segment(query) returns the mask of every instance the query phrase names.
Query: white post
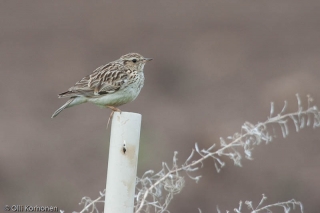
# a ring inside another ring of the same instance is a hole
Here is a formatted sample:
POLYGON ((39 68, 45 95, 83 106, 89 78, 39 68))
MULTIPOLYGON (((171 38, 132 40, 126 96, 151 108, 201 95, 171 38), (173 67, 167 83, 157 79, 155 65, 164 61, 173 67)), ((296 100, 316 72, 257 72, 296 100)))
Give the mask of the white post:
POLYGON ((104 213, 133 213, 134 207, 134 199, 135 187, 137 168, 139 145, 141 122, 141 116, 140 114, 125 112, 120 113, 115 111, 112 120, 110 142, 108 166, 106 188, 105 202, 104 209, 104 213))

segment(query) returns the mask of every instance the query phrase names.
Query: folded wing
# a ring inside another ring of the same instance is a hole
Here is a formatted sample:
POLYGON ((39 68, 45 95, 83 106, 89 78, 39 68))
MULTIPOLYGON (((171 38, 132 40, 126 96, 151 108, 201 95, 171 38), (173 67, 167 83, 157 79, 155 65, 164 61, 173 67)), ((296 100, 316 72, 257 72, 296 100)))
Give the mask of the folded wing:
POLYGON ((128 79, 128 75, 123 68, 124 67, 117 64, 111 64, 109 63, 98 68, 91 74, 83 78, 67 91, 58 95, 60 99, 61 98, 68 98, 80 96, 84 96, 90 98, 98 97, 102 95, 105 95, 116 92, 118 90, 127 86, 128 79))

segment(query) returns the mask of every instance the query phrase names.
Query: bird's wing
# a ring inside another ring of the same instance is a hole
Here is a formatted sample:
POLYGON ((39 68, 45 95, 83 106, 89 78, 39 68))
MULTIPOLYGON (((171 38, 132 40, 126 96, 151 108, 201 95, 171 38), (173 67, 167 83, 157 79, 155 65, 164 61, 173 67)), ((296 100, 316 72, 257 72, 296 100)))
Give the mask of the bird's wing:
POLYGON ((72 87, 66 92, 59 94, 59 97, 62 98, 79 96, 94 97, 98 97, 102 95, 113 93, 120 89, 121 87, 125 87, 128 81, 128 75, 123 68, 122 65, 109 63, 109 64, 101 66, 98 68, 91 74, 83 78, 79 81, 72 87))

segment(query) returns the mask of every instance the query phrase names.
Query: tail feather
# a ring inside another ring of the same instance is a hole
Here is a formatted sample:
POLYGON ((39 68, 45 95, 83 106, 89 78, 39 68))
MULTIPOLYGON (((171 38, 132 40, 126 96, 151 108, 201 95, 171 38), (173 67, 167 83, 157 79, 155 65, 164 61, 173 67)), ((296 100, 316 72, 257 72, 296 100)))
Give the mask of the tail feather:
POLYGON ((74 97, 75 95, 73 91, 67 91, 62 93, 61 93, 57 96, 60 98, 74 97))
POLYGON ((74 98, 70 98, 65 104, 55 111, 51 117, 52 118, 56 117, 61 111, 68 107, 70 103, 74 100, 74 98))

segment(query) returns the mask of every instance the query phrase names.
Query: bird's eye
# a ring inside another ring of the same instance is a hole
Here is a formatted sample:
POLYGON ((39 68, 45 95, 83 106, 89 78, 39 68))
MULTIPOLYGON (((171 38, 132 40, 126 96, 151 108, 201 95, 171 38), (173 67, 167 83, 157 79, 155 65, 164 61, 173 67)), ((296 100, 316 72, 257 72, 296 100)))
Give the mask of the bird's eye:
POLYGON ((132 62, 135 63, 138 61, 135 59, 133 59, 132 62))

